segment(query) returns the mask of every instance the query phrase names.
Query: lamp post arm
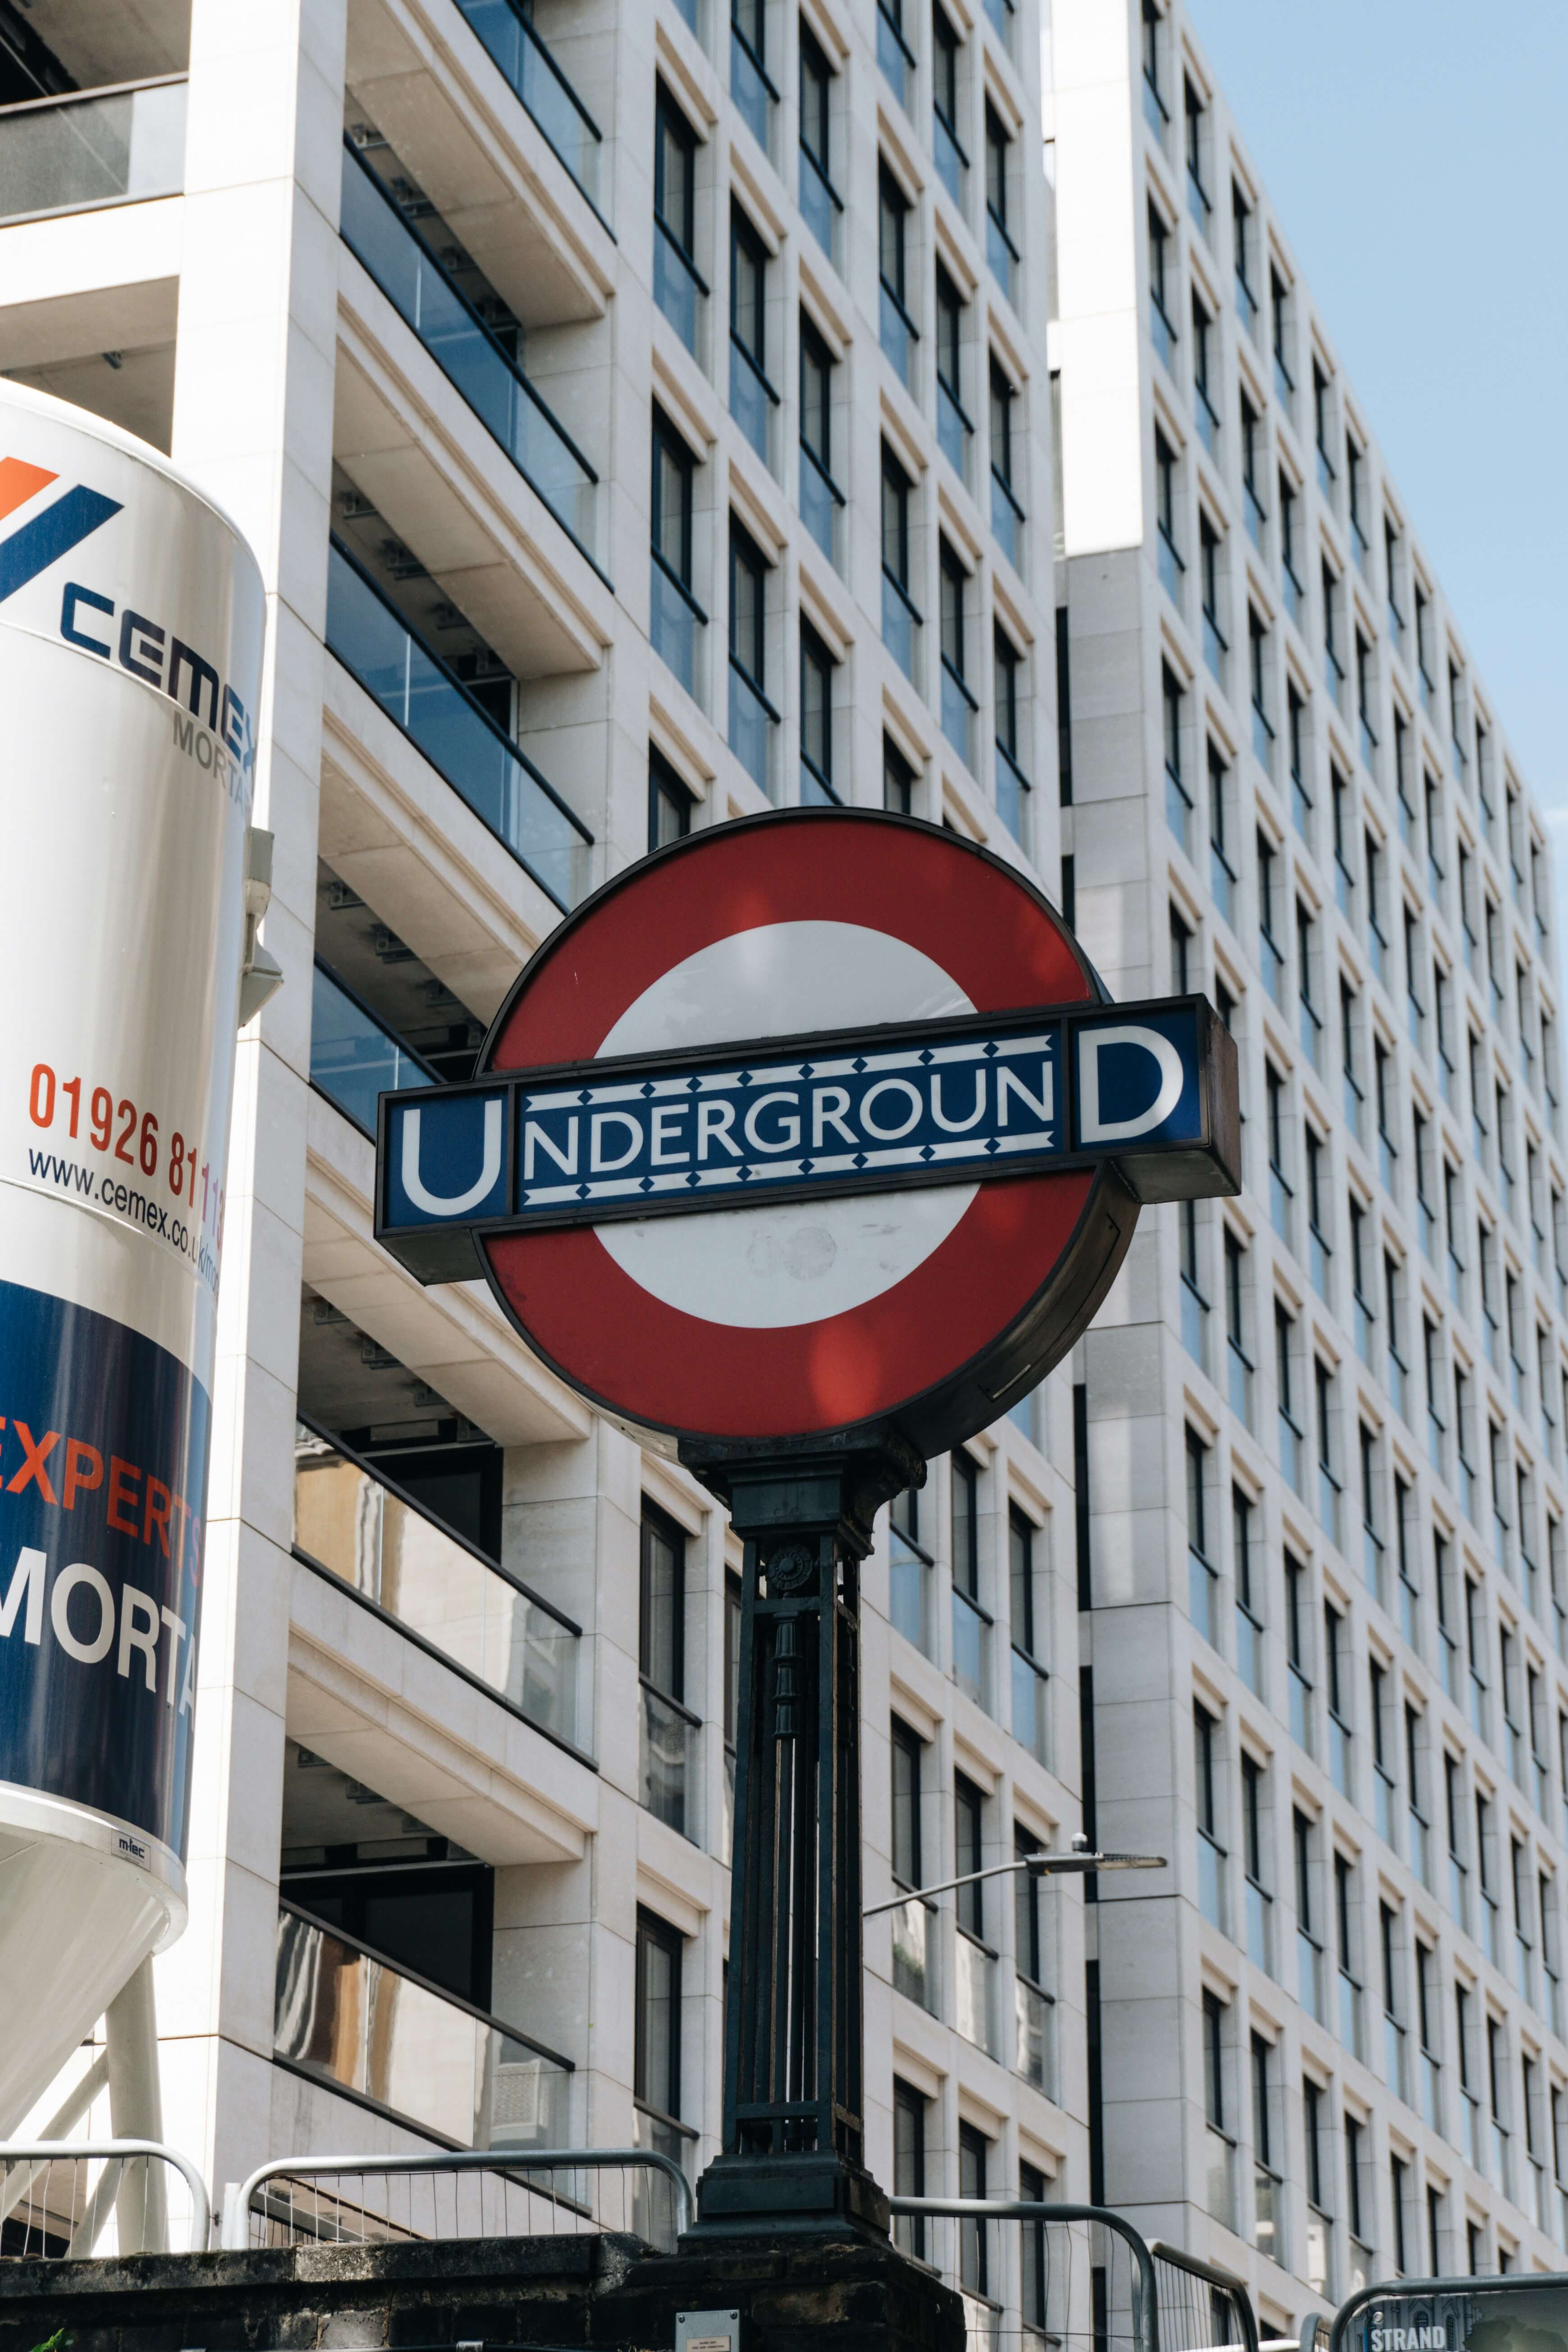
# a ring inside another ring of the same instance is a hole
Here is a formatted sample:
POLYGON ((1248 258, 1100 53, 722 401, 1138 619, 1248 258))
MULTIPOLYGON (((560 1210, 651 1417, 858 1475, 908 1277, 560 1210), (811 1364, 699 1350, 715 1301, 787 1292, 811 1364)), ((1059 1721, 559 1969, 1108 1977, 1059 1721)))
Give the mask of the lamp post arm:
POLYGON ((1167 1864, 1164 1857, 1100 1853, 1086 1853, 1059 1855, 1042 1853, 1019 1856, 1016 1860, 907 1892, 864 1908, 862 1917, 868 1918, 898 1909, 913 1901, 923 1901, 959 1887, 1025 1870, 1033 1877, 1113 1870, 1165 1868, 1167 1864))

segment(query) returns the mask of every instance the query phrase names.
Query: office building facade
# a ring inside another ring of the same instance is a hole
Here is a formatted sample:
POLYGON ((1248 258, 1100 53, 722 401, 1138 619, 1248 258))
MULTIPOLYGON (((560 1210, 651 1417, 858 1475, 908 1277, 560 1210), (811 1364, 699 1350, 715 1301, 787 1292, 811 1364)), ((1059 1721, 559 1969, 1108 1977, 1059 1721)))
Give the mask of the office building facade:
POLYGON ((1246 1185, 1239 1198, 1150 1220, 1110 1307, 1079 1349, 1086 1755, 1100 1841, 1172 1856, 1167 1881, 1102 1880, 1086 1922, 1099 2080, 1089 2126, 1095 2189, 1144 2227, 1247 2276, 1267 2336, 1376 2277, 1563 2267, 1562 2124, 1568 2065, 1561 1982, 1568 1823, 1564 1519, 1564 1160, 1555 940, 1545 834, 1461 631, 1180 0, 1053 0, 1044 72, 1057 242, 1051 362, 1059 400, 1064 865, 1080 936, 1116 995, 1201 987, 1232 1026, 1241 1059, 1246 1185))

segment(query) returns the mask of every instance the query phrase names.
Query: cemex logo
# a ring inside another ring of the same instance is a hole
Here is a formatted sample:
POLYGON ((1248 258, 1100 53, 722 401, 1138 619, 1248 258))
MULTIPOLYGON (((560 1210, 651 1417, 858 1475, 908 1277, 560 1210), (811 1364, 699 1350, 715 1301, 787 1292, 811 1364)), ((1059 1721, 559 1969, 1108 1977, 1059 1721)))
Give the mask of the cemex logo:
MULTIPOLYGON (((120 614, 118 631, 100 637, 87 615, 116 616, 114 600, 74 580, 64 585, 58 625, 61 638, 79 650, 117 665, 183 706, 218 737, 244 779, 254 771, 256 747, 251 715, 212 663, 159 623, 126 606, 120 614)), ((122 510, 121 502, 78 483, 0 540, 0 604, 25 587, 122 510)), ((58 478, 56 473, 20 457, 0 457, 0 525, 58 478)), ((189 727, 181 748, 191 750, 189 727)))
MULTIPOLYGON (((83 485, 76 485, 0 541, 0 601, 4 601, 81 542, 121 510, 121 503, 83 485)), ((0 523, 58 478, 53 472, 15 457, 0 457, 0 523)))

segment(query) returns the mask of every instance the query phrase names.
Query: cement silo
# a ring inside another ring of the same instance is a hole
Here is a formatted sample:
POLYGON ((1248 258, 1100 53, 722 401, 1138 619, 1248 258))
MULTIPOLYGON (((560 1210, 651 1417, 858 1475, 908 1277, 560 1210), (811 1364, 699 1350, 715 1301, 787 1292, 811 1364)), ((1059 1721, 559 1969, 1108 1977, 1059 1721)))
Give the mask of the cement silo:
POLYGON ((246 919, 246 874, 265 610, 258 565, 232 524, 152 449, 64 403, 0 384, 0 1980, 6 1991, 0 2045, 0 2132, 13 2127, 148 1954, 175 1937, 184 1923, 196 1635, 200 1617, 217 1285, 225 1227, 225 1169, 246 919))

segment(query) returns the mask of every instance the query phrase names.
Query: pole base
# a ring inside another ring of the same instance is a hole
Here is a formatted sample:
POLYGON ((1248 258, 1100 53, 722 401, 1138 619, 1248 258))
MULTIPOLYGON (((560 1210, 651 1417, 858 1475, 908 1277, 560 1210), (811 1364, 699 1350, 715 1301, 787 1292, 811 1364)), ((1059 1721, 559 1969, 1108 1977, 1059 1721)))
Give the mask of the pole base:
POLYGON ((697 2183, 698 2222, 679 2239, 680 2248, 697 2250, 716 2239, 814 2235, 859 2239, 882 2247, 888 2246, 889 2212, 887 2196, 868 2172, 831 2151, 792 2154, 721 2154, 697 2183))

